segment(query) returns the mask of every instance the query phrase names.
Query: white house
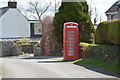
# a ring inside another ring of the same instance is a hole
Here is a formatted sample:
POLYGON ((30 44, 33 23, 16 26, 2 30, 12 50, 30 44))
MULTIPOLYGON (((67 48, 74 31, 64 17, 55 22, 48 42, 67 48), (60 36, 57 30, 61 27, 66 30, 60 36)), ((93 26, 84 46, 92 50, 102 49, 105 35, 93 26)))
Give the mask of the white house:
POLYGON ((107 17, 107 20, 120 19, 120 0, 119 0, 115 2, 105 13, 107 17))
POLYGON ((13 1, 8 1, 8 7, 6 7, 0 8, 0 39, 13 39, 17 38, 15 39, 20 38, 26 36, 26 37, 30 37, 30 23, 29 23, 27 18, 21 13, 19 9, 17 9, 17 2, 13 1))

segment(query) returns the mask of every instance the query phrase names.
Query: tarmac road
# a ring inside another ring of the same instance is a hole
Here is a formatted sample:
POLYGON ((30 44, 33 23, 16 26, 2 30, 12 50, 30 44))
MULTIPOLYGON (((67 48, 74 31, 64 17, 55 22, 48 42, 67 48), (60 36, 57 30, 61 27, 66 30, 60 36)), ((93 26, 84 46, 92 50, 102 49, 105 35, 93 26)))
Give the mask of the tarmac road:
POLYGON ((3 75, 2 77, 5 78, 115 78, 115 77, 103 74, 96 72, 93 71, 85 68, 84 67, 73 64, 70 62, 61 62, 62 58, 47 58, 31 59, 20 59, 17 57, 12 58, 14 57, 10 58, 5 58, 0 61, 2 61, 3 75))

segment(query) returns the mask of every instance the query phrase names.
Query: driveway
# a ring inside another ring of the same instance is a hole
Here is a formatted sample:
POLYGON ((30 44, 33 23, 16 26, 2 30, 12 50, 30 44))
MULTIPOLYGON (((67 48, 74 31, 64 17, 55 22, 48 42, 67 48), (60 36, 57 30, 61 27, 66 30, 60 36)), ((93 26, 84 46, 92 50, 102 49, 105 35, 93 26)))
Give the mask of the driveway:
POLYGON ((115 77, 107 75, 92 71, 81 66, 76 65, 71 62, 62 62, 63 57, 47 57, 31 58, 22 58, 21 60, 21 57, 10 57, 12 58, 8 57, 10 58, 5 58, 1 59, 2 63, 3 72, 3 76, 1 77, 6 78, 115 78, 115 77))

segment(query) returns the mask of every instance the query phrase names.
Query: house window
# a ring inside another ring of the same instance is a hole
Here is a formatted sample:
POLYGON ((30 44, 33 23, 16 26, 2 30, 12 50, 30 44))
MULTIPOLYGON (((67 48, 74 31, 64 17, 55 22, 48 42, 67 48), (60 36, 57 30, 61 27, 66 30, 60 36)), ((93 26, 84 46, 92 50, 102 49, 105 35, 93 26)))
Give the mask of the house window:
POLYGON ((39 23, 35 23, 34 26, 35 34, 42 34, 42 29, 39 23))
POLYGON ((115 19, 114 18, 114 15, 111 15, 111 20, 115 19))

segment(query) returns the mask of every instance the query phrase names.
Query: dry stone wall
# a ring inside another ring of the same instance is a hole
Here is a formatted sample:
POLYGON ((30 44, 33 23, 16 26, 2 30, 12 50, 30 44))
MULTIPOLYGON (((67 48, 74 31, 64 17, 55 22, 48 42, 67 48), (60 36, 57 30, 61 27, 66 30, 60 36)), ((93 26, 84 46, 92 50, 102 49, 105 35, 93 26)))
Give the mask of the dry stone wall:
POLYGON ((0 41, 0 55, 1 57, 10 56, 16 56, 20 54, 21 48, 19 47, 15 47, 11 45, 15 42, 13 41, 0 41))

